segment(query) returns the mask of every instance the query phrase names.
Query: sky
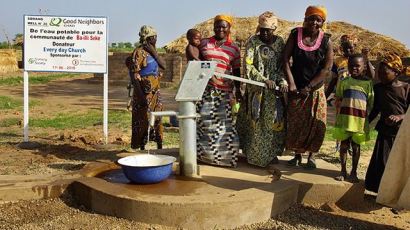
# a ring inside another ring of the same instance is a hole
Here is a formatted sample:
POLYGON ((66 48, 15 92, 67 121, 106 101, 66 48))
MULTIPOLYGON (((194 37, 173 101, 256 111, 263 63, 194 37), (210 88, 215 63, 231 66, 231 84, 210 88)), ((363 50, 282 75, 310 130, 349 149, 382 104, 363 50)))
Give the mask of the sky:
POLYGON ((158 47, 163 46, 174 39, 186 33, 188 29, 201 22, 211 18, 218 14, 226 13, 239 17, 257 16, 267 10, 272 11, 281 18, 290 21, 299 21, 303 20, 305 10, 308 5, 324 5, 328 10, 328 21, 344 21, 364 28, 374 32, 389 36, 403 43, 410 49, 410 0, 392 0, 388 1, 382 0, 346 0, 320 1, 298 0, 179 0, 149 0, 145 1, 135 0, 65 0, 0 0, 1 4, 0 13, 0 41, 6 41, 5 33, 12 40, 17 33, 23 33, 23 15, 89 16, 108 16, 109 30, 108 36, 109 42, 138 42, 138 31, 143 24, 152 25, 158 31, 158 47))

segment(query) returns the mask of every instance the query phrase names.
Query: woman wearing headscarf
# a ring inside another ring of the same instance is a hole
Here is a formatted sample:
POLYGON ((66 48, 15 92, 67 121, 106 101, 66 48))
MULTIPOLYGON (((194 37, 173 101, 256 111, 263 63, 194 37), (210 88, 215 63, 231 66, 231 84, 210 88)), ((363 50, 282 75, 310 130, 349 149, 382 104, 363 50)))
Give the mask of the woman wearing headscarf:
POLYGON ((309 168, 316 168, 314 153, 318 152, 323 142, 326 129, 326 100, 324 92, 324 81, 325 77, 330 75, 330 71, 333 63, 333 48, 330 39, 330 34, 325 33, 322 28, 327 16, 327 11, 324 7, 318 6, 310 6, 306 9, 303 27, 299 27, 292 30, 285 46, 284 57, 284 69, 289 85, 289 94, 287 114, 287 129, 286 148, 296 153, 295 157, 289 161, 289 165, 300 165, 303 153, 309 152, 308 163, 305 165, 309 168), (293 62, 290 63, 291 57, 293 62))
POLYGON ((246 46, 245 69, 245 77, 252 80, 266 83, 267 88, 263 88, 258 86, 247 84, 244 97, 242 101, 238 116, 237 125, 240 140, 240 144, 249 164, 264 167, 268 166, 273 160, 277 160, 276 156, 281 154, 284 149, 284 138, 285 134, 284 119, 284 107, 281 96, 275 90, 276 85, 280 87, 282 91, 287 91, 288 85, 284 77, 282 66, 282 53, 284 46, 284 40, 280 37, 273 34, 278 25, 278 18, 271 12, 265 12, 259 16, 259 22, 256 33, 248 39, 246 46))
POLYGON ((374 85, 374 92, 375 96, 373 109, 369 116, 369 122, 375 119, 380 114, 380 118, 375 127, 378 133, 372 156, 367 171, 365 179, 365 189, 378 193, 380 182, 394 142, 398 131, 407 110, 410 104, 410 84, 400 81, 398 77, 405 75, 407 69, 403 67, 401 57, 394 53, 387 53, 382 59, 378 68, 378 77, 381 83, 374 85))
MULTIPOLYGON (((210 80, 206 88, 201 101, 197 104, 197 110, 201 117, 197 121, 197 151, 199 160, 206 163, 215 165, 236 167, 237 162, 237 156, 239 149, 239 141, 236 129, 233 125, 231 107, 231 103, 233 100, 233 93, 234 85, 232 81, 213 76, 210 80)), ((231 40, 230 31, 233 21, 232 17, 227 15, 219 15, 214 18, 214 27, 213 25, 214 36, 202 40, 200 47, 200 51, 204 60, 217 62, 216 72, 240 76, 240 48, 231 40)), ((241 99, 239 88, 239 84, 236 83, 236 100, 241 99)))
MULTIPOLYGON (((165 70, 165 63, 159 56, 156 50, 157 33, 153 27, 145 25, 141 27, 139 34, 139 44, 132 54, 132 63, 130 66, 130 70, 134 78, 132 82, 134 87, 132 107, 132 129, 131 148, 136 149, 140 148, 141 150, 145 149, 148 137, 148 113, 154 111, 162 111, 163 107, 161 101, 159 87, 160 89, 160 79, 159 68, 165 70)), ((162 149, 163 129, 161 118, 157 118, 150 136, 150 140, 154 140, 157 144, 158 149, 162 149)))

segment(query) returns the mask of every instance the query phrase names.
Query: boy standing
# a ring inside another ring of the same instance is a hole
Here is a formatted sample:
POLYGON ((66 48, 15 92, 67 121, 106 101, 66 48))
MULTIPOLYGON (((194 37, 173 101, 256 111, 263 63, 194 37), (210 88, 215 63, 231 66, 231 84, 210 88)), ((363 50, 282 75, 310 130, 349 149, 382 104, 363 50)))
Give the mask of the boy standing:
POLYGON ((365 77, 366 70, 365 57, 361 54, 354 54, 349 57, 348 64, 349 76, 339 80, 336 91, 336 97, 340 105, 340 110, 336 117, 336 123, 334 133, 334 137, 341 142, 340 152, 341 168, 341 174, 334 179, 344 181, 347 177, 346 163, 347 159, 347 152, 350 145, 352 148, 352 167, 349 179, 354 183, 358 182, 357 172, 357 168, 360 156, 360 146, 370 139, 369 134, 368 116, 372 107, 374 98, 373 87, 372 81, 365 77))

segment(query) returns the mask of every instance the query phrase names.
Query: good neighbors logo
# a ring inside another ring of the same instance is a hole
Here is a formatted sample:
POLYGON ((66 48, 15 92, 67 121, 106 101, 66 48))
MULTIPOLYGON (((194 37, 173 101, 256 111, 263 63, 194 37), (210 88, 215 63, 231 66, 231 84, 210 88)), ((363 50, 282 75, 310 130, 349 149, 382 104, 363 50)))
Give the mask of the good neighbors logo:
POLYGON ((51 18, 49 25, 51 26, 55 26, 59 27, 62 21, 62 19, 60 18, 51 18))

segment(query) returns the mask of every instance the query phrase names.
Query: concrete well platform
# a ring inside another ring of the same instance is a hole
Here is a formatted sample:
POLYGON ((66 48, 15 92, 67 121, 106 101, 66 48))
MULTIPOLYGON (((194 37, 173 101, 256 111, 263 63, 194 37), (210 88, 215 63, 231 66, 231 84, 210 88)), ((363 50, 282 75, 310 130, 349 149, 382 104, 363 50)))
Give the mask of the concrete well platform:
POLYGON ((332 178, 337 175, 338 171, 336 167, 321 160, 317 160, 318 170, 307 170, 300 168, 288 168, 285 164, 287 158, 283 157, 278 167, 282 172, 281 180, 274 180, 268 170, 251 166, 244 162, 240 162, 237 168, 228 168, 200 165, 201 178, 189 178, 173 175, 168 179, 158 184, 148 185, 134 185, 129 183, 122 173, 121 169, 113 169, 113 164, 98 164, 90 165, 88 175, 73 182, 69 188, 79 202, 98 213, 120 217, 141 222, 193 229, 232 228, 242 225, 265 221, 271 217, 284 211, 297 202, 319 205, 329 202, 339 202, 353 198, 362 200, 363 186, 359 184, 353 186, 349 183, 336 181, 332 178), (95 176, 100 173, 100 177, 95 176))

